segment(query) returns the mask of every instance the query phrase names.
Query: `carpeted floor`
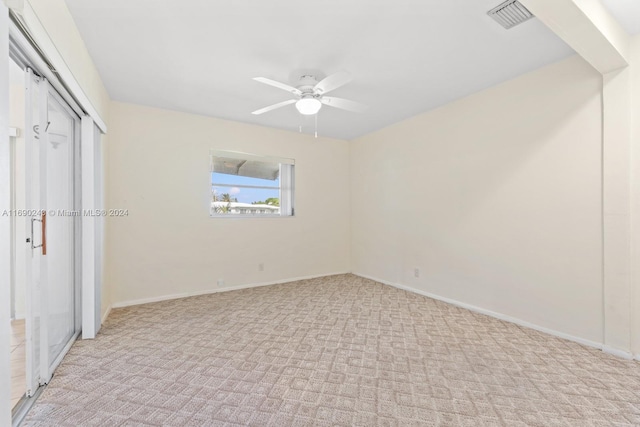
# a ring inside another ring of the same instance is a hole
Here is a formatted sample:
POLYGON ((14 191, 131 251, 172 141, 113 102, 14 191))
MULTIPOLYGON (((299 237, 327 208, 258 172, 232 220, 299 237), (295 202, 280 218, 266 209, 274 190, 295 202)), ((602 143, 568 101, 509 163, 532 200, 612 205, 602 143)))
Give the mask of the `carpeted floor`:
POLYGON ((207 426, 230 425, 275 426, 412 426, 442 425, 563 426, 640 425, 640 364, 615 358, 599 351, 351 275, 343 275, 143 305, 113 311, 96 340, 76 342, 25 421, 24 426, 207 426))

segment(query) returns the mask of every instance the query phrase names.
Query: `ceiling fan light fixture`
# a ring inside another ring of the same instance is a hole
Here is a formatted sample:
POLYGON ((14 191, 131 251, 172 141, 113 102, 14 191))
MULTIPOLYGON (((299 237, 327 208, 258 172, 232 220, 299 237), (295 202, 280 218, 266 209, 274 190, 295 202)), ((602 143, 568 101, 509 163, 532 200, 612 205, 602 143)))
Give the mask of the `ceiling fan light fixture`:
POLYGON ((301 114, 306 115, 314 115, 318 113, 322 106, 322 103, 317 99, 313 97, 305 97, 297 101, 295 105, 297 109, 301 114))

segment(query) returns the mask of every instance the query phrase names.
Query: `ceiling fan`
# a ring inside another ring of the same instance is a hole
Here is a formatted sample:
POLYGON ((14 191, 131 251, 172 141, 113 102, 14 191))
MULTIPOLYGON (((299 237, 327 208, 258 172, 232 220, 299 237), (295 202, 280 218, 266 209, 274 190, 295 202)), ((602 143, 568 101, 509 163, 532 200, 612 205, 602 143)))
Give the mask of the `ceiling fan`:
POLYGON ((295 87, 263 77, 255 77, 254 80, 286 91, 296 96, 296 99, 292 99, 271 105, 252 112, 255 116, 289 105, 294 104, 299 112, 304 115, 313 115, 317 114, 323 105, 354 112, 362 112, 366 110, 367 106, 356 102, 341 98, 325 96, 328 93, 350 82, 352 77, 347 71, 341 71, 330 75, 319 81, 312 75, 304 75, 300 77, 299 85, 295 87))

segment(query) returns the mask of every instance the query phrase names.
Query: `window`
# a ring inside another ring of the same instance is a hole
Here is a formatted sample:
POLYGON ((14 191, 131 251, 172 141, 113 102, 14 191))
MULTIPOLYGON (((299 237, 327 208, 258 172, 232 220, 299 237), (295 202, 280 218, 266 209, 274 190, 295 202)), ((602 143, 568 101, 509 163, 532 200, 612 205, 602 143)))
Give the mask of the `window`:
POLYGON ((294 176, 294 160, 280 158, 259 156, 250 154, 225 151, 211 151, 211 196, 210 217, 221 217, 293 216, 294 212, 293 200, 294 176))

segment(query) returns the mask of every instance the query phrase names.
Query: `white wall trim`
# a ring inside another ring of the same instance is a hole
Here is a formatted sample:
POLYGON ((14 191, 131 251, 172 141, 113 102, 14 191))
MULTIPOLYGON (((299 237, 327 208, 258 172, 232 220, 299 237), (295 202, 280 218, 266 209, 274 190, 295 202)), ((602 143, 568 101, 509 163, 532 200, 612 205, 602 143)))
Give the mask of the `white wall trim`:
MULTIPOLYGON (((100 328, 99 319, 99 289, 96 282, 95 266, 96 256, 96 217, 92 215, 81 215, 82 231, 82 280, 82 339, 91 339, 95 337, 100 328)), ((94 121, 88 116, 83 116, 81 123, 81 166, 82 200, 81 207, 83 212, 96 210, 95 179, 95 152, 96 143, 94 137, 94 121)))
POLYGON ((109 309, 114 308, 119 308, 157 302, 184 298, 203 295, 260 287, 286 283, 323 277, 336 275, 349 274, 349 271, 329 273, 316 275, 299 277, 283 279, 275 281, 255 283, 242 285, 218 288, 175 294, 132 300, 117 302, 113 303, 109 309))
POLYGON ((603 344, 544 327, 513 317, 452 299, 444 297, 417 289, 412 287, 383 280, 362 274, 354 271, 352 274, 400 289, 404 290, 424 296, 472 311, 528 328, 587 346, 603 350, 603 344))
POLYGON ((633 354, 630 352, 614 348, 610 346, 604 345, 602 347, 602 351, 605 353, 609 354, 628 360, 633 360, 634 358, 633 354))

